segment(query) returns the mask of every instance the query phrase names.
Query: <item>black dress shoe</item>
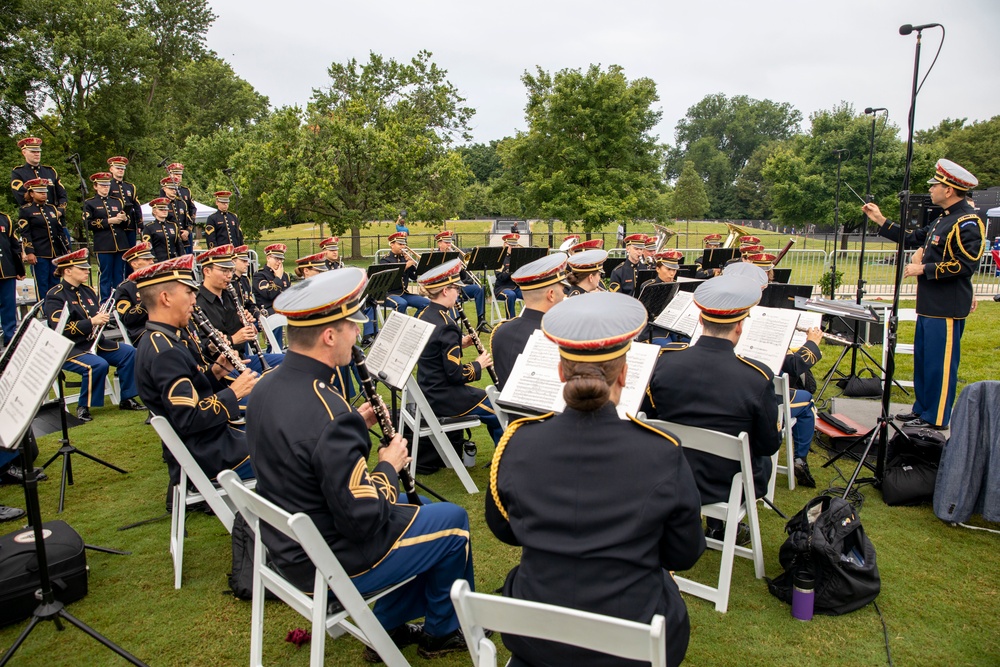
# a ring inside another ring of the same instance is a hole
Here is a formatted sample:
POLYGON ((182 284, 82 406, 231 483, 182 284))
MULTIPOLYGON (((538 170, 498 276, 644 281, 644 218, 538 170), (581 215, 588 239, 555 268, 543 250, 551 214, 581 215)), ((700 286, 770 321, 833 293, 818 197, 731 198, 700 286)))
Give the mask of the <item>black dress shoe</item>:
POLYGON ((4 522, 16 520, 24 517, 26 513, 25 510, 18 508, 4 506, 0 506, 0 522, 4 522))
POLYGON ((998 295, 994 295, 993 298, 994 302, 1000 302, 1000 294, 996 294, 998 295))
POLYGON ((76 411, 76 418, 84 422, 89 422, 93 420, 93 418, 88 408, 83 406, 79 406, 76 411))
POLYGON ((917 428, 928 428, 936 430, 947 430, 949 426, 932 424, 920 418, 917 418, 912 420, 904 422, 903 426, 910 429, 917 428))
POLYGON ((815 488, 816 484, 815 480, 811 474, 808 464, 805 459, 799 458, 794 459, 794 473, 797 484, 804 487, 815 488))
POLYGON ((425 659, 432 659, 456 652, 467 652, 468 650, 464 635, 460 628, 447 635, 440 637, 433 637, 424 633, 421 638, 418 648, 418 654, 425 659))
POLYGON ((476 331, 480 333, 488 334, 492 333, 493 329, 491 325, 485 320, 480 320, 476 327, 476 331))
POLYGON ((919 419, 919 415, 911 411, 906 413, 899 413, 894 417, 898 421, 905 422, 912 421, 916 419, 919 419))
POLYGON ((119 406, 119 410, 128 411, 141 411, 147 409, 142 405, 134 398, 128 398, 120 401, 119 406))
MULTIPOLYGON (((419 642, 424 635, 422 623, 406 623, 391 630, 387 633, 397 647, 402 648, 419 642)), ((375 664, 382 663, 383 660, 373 648, 366 646, 362 655, 362 659, 366 662, 375 664)))

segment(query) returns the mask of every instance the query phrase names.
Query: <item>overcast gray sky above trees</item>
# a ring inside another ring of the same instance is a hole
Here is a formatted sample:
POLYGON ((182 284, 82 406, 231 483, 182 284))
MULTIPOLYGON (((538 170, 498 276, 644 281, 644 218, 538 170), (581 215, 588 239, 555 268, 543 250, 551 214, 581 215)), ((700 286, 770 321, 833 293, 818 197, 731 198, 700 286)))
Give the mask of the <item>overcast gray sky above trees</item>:
MULTIPOLYGON (((208 44, 275 106, 307 103, 313 88, 328 84, 328 65, 354 58, 366 62, 369 50, 405 62, 425 48, 477 113, 471 121, 473 140, 484 142, 523 131, 526 94, 520 75, 539 66, 552 72, 565 68, 586 68, 589 64, 620 65, 628 78, 649 77, 656 83, 663 115, 657 130, 661 141, 673 143, 673 128, 689 107, 713 92, 792 103, 804 116, 847 100, 860 110, 868 106, 884 106, 905 132, 915 37, 898 35, 899 25, 941 22, 948 32, 940 58, 918 101, 916 128, 930 128, 946 117, 984 120, 1000 113, 1000 88, 995 85, 1000 53, 995 46, 1000 7, 996 0, 956 0, 947 4, 925 0, 779 0, 708 0, 688 3, 623 0, 616 2, 571 2, 508 0, 497 2, 382 0, 375 2, 322 2, 318 0, 209 0, 218 18, 208 33, 208 44)), ((922 70, 932 61, 941 32, 934 28, 924 32, 922 70)))

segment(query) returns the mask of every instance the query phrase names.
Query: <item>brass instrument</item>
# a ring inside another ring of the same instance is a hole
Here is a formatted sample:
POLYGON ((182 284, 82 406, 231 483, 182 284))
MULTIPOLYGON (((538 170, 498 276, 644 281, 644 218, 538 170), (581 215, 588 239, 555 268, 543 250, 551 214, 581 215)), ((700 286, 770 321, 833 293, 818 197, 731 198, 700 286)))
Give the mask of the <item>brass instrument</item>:
POLYGON ((656 243, 654 254, 661 252, 669 240, 677 233, 665 226, 654 224, 656 243))
POLYGON ((753 230, 741 227, 731 223, 725 223, 729 231, 726 238, 723 242, 721 248, 734 248, 738 247, 738 240, 743 236, 753 235, 753 230))
POLYGON ((476 285, 482 288, 481 282, 475 274, 474 272, 468 271, 467 266, 470 253, 463 252, 453 241, 449 241, 449 245, 453 252, 457 252, 462 263, 463 269, 476 285))
POLYGON ((211 343, 216 348, 217 352, 225 356, 227 360, 234 368, 237 372, 241 373, 249 369, 243 363, 239 356, 226 340, 225 336, 214 327, 199 306, 195 305, 192 312, 192 319, 197 327, 211 343))
MULTIPOLYGON (((107 322, 96 329, 93 330, 87 340, 93 340, 93 344, 88 351, 89 354, 96 354, 98 348, 100 337, 107 324, 107 322)), ((114 294, 102 303, 96 315, 108 315, 110 317, 114 302, 114 294)))
POLYGON ((402 245, 403 253, 407 258, 415 263, 419 264, 420 258, 420 254, 418 253, 407 245, 402 245))
POLYGON ((568 236, 557 249, 561 252, 568 252, 571 247, 581 242, 579 236, 568 236))

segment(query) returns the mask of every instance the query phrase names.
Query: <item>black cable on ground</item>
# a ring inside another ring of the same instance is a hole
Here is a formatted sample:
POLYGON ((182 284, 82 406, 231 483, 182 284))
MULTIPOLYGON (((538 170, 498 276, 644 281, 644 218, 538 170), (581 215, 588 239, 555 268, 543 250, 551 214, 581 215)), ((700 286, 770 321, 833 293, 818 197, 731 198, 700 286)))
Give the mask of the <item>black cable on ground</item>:
POLYGON ((891 656, 887 626, 883 614, 875 601, 873 601, 873 605, 879 616, 882 625, 888 665, 889 667, 893 667, 893 662, 891 656))

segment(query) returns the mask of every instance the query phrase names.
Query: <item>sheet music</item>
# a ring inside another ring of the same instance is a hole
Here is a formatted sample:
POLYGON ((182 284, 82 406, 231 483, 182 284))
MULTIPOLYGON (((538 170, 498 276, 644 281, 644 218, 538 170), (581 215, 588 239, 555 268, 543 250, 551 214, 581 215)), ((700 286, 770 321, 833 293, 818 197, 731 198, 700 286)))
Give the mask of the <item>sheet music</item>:
POLYGON ((0 447, 11 449, 18 446, 20 440, 27 431, 39 407, 46 396, 73 346, 71 341, 50 329, 37 319, 32 319, 24 325, 26 329, 12 354, 0 380, 0 447))
POLYGON ((776 374, 780 373, 800 312, 794 310, 754 306, 750 312, 750 317, 744 320, 743 332, 735 348, 737 354, 764 363, 776 374))
MULTIPOLYGON (((817 312, 800 312, 798 320, 797 327, 807 329, 815 327, 821 327, 822 321, 822 314, 817 312)), ((807 332, 795 330, 790 343, 790 348, 798 348, 805 344, 807 337, 807 332)))
MULTIPOLYGON (((549 412, 561 413, 566 407, 563 392, 564 383, 559 380, 558 370, 559 358, 558 347, 544 336, 540 330, 536 330, 529 339, 523 352, 519 355, 498 399, 499 405, 529 410, 539 414, 549 412)), ((660 350, 659 346, 634 342, 627 355, 628 370, 626 380, 617 409, 620 418, 627 419, 627 414, 636 414, 639 410, 660 350)))
POLYGON ((656 318, 653 323, 655 326, 681 333, 687 336, 692 336, 698 324, 700 311, 693 301, 693 293, 689 292, 679 291, 667 306, 656 318))
POLYGON ((393 310, 388 317, 366 356, 366 363, 372 376, 393 388, 402 389, 416 364, 434 329, 433 325, 393 310))

